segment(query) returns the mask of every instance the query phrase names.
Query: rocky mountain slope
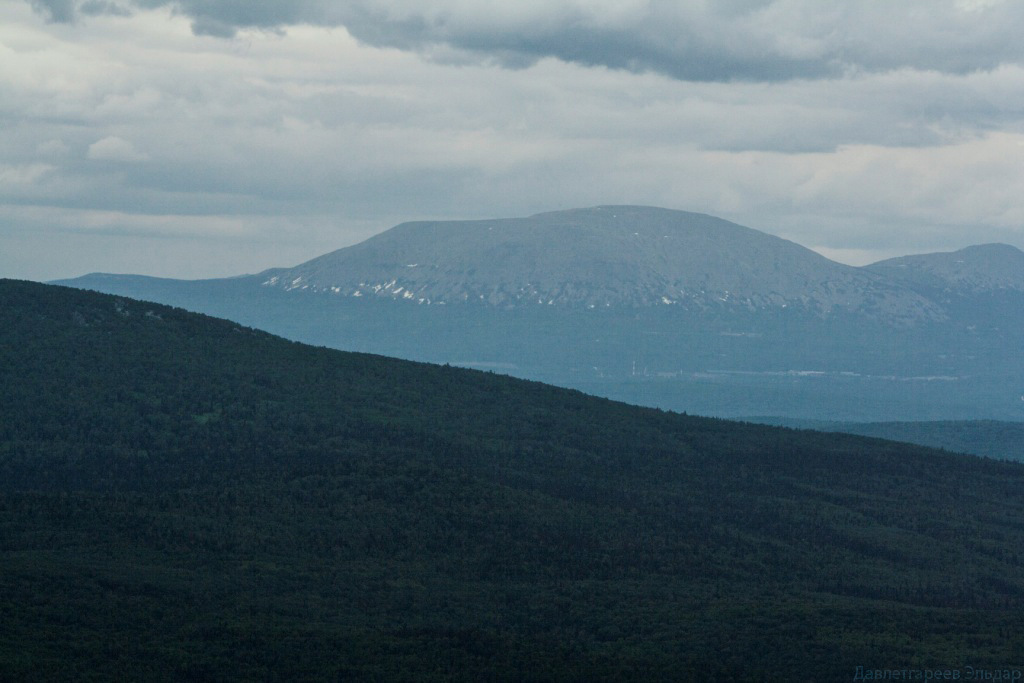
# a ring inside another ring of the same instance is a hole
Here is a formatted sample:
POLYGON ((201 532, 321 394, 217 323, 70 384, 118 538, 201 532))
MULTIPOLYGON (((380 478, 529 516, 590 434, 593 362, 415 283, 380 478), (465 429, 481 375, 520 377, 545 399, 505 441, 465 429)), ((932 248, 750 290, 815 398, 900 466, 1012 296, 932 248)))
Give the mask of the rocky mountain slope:
POLYGON ((547 213, 519 219, 404 223, 357 245, 335 251, 298 266, 262 273, 263 286, 355 297, 383 297, 429 305, 472 302, 501 307, 547 305, 597 307, 677 306, 689 310, 729 309, 764 310, 795 307, 822 316, 838 311, 859 313, 899 322, 942 319, 943 311, 919 295, 873 273, 835 263, 795 243, 706 215, 638 206, 607 206, 547 213))
POLYGON ((997 291, 1009 291, 1024 292, 1024 252, 1012 246, 1004 244, 986 244, 968 247, 957 251, 906 256, 885 260, 866 267, 866 271, 916 287, 966 295, 997 291))

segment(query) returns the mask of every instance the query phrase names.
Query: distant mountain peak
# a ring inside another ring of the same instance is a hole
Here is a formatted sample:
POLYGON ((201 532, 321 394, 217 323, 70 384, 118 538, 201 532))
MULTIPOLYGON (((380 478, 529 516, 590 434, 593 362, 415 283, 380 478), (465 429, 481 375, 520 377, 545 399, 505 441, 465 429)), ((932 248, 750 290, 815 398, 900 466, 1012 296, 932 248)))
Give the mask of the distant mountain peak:
POLYGON ((1024 291, 1024 252, 1011 245, 998 243, 971 246, 955 251, 924 254, 893 258, 870 265, 867 269, 878 274, 921 287, 970 293, 1003 290, 1013 290, 1024 291))
POLYGON ((969 254, 1003 255, 1015 258, 1024 259, 1024 252, 1017 248, 1011 245, 1003 243, 987 243, 983 244, 969 246, 952 253, 969 254))
POLYGON ((292 268, 267 271, 262 278, 263 286, 352 297, 387 298, 429 305, 472 303, 501 307, 537 306, 618 307, 676 306, 696 310, 727 308, 758 310, 793 307, 824 315, 838 309, 865 311, 890 319, 940 318, 942 312, 911 292, 905 291, 858 269, 841 265, 790 241, 708 215, 653 207, 611 205, 540 213, 526 218, 404 223, 359 244, 336 251, 292 268))

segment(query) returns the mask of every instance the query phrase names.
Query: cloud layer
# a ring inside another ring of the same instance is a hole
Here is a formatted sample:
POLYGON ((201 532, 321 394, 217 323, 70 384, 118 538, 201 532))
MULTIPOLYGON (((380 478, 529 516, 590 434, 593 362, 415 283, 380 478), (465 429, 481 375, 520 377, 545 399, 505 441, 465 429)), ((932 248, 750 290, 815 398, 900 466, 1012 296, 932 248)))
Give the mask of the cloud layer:
POLYGON ((88 0, 30 0, 54 22, 74 22, 80 14, 127 13, 132 8, 168 7, 191 18, 194 33, 232 38, 241 29, 282 30, 295 25, 342 27, 367 45, 401 48, 440 58, 456 59, 455 53, 487 59, 508 66, 523 67, 549 57, 590 66, 656 72, 684 80, 709 81, 751 80, 767 81, 840 76, 851 71, 881 71, 909 68, 961 74, 1019 61, 1023 53, 1017 27, 1024 25, 1024 4, 1000 0, 911 0, 897 3, 881 0, 852 3, 823 3, 818 0, 709 0, 682 3, 669 0, 521 0, 515 3, 456 0, 250 0, 242 2, 211 2, 204 0, 88 0))
POLYGON ((0 0, 0 274, 43 279, 102 269, 179 276, 227 275, 298 262, 410 219, 494 217, 605 203, 642 203, 713 213, 858 262, 913 251, 946 249, 989 240, 1024 245, 1024 216, 1017 196, 1024 181, 1024 57, 1012 29, 1022 24, 1024 5, 1010 1, 821 3, 804 0, 675 3, 637 0, 496 3, 398 0, 216 2, 147 0, 0 0))

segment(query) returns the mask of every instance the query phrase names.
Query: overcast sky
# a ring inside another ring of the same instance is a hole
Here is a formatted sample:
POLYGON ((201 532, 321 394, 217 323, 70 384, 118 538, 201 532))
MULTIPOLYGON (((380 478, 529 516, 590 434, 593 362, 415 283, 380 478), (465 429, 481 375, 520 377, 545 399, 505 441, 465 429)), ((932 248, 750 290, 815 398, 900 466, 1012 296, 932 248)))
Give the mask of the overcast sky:
POLYGON ((506 217, 603 204, 646 204, 712 214, 791 239, 847 264, 995 241, 1024 246, 1024 2, 992 0, 749 0, 0 0, 0 276, 44 280, 106 270, 191 278, 233 275, 293 264, 353 243, 408 219, 506 217))

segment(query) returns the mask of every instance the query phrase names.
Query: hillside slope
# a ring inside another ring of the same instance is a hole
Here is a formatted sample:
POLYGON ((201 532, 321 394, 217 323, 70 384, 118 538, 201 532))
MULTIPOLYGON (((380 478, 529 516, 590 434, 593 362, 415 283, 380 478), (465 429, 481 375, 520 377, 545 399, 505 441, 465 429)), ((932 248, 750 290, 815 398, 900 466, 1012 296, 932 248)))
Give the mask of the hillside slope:
POLYGON ((0 280, 0 608, 0 679, 272 679, 373 678, 419 680, 718 680, 843 679, 863 667, 1009 667, 1024 662, 1024 527, 1024 467, 868 439, 738 424, 642 409, 510 377, 307 347, 226 322, 160 306, 64 288, 0 280))
POLYGON ((910 443, 961 453, 968 453, 985 457, 1024 462, 1024 423, 983 420, 973 421, 935 421, 863 423, 851 422, 834 422, 763 417, 750 419, 754 422, 803 429, 861 435, 910 443))

